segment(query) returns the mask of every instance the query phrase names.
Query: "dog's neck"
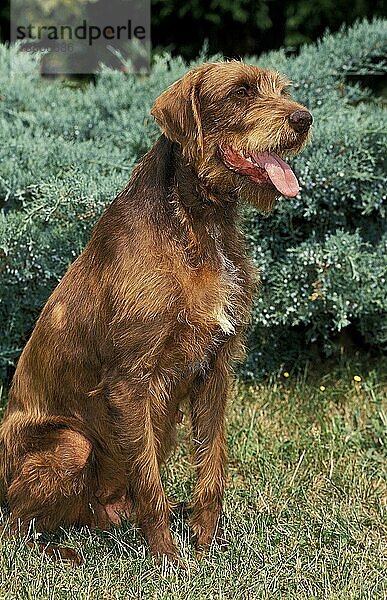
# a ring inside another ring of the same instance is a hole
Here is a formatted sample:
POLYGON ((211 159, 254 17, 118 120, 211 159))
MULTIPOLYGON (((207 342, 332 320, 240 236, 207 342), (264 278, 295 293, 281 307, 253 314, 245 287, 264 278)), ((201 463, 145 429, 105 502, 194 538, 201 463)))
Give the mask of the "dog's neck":
POLYGON ((177 227, 188 237, 190 250, 200 260, 204 255, 207 262, 216 258, 215 247, 224 246, 225 242, 224 238, 234 239, 236 237, 238 217, 236 202, 224 202, 224 198, 219 198, 210 191, 199 177, 194 167, 188 163, 180 146, 171 141, 172 146, 173 162, 173 177, 167 198, 169 203, 174 207, 173 219, 177 227))
POLYGON ((180 145, 169 140, 162 136, 167 144, 171 144, 171 163, 173 166, 173 177, 170 183, 170 188, 172 192, 172 198, 186 213, 192 220, 195 225, 204 222, 207 226, 211 223, 221 226, 228 225, 234 225, 238 219, 237 202, 223 195, 214 193, 198 175, 196 168, 187 159, 180 145))
POLYGON ((135 170, 127 188, 118 198, 119 203, 124 210, 133 217, 134 210, 140 219, 150 220, 155 228, 161 232, 164 239, 168 236, 181 243, 182 247, 188 249, 187 260, 193 264, 204 262, 210 263, 216 260, 216 248, 221 247, 225 249, 238 246, 238 254, 240 254, 237 202, 225 202, 211 194, 204 185, 193 167, 186 160, 180 145, 161 135, 152 148, 144 157, 135 170))

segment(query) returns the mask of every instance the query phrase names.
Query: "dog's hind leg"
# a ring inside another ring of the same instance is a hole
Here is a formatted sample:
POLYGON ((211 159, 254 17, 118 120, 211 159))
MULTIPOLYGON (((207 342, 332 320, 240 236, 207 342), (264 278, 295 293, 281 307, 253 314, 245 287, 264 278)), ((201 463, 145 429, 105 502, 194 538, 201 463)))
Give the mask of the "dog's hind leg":
MULTIPOLYGON (((8 477, 6 495, 10 511, 11 530, 26 533, 32 522, 38 531, 55 531, 60 527, 72 525, 92 525, 93 515, 90 506, 90 496, 94 485, 91 460, 92 444, 84 435, 65 426, 59 426, 57 422, 47 419, 13 432, 14 437, 5 440, 5 460, 9 459, 11 467, 8 477)), ((49 556, 56 556, 78 562, 68 549, 41 545, 49 556)), ((10 415, 2 426, 3 433, 9 423, 10 415)))

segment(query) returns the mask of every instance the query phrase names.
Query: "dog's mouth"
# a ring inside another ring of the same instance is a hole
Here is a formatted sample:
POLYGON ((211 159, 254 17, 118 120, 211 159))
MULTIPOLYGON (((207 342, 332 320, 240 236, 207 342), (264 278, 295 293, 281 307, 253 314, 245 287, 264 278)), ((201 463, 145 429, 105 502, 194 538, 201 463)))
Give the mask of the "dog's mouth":
POLYGON ((289 165, 279 157, 276 153, 267 151, 259 152, 253 152, 247 156, 239 153, 230 146, 224 146, 219 148, 222 160, 227 167, 241 175, 245 175, 254 182, 258 184, 264 184, 271 183, 278 191, 281 195, 289 197, 294 197, 300 192, 300 187, 297 178, 289 165))

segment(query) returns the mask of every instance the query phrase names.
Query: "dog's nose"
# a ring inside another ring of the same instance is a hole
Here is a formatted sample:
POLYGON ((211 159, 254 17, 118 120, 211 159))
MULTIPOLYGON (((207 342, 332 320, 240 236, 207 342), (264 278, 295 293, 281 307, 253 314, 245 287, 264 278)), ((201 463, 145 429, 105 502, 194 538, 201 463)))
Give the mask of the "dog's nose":
POLYGON ((288 119, 291 126, 297 133, 305 133, 310 127, 313 121, 312 115, 307 111, 301 110, 297 110, 289 115, 288 119))

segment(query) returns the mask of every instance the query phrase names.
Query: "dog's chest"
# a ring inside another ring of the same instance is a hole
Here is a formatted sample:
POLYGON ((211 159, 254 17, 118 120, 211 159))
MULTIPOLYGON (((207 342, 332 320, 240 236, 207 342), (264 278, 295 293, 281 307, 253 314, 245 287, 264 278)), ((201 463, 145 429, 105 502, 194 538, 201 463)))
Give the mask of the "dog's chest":
POLYGON ((222 337, 234 334, 239 326, 246 324, 249 318, 249 293, 246 278, 246 272, 216 243, 216 266, 209 266, 205 263, 198 268, 190 271, 184 286, 185 306, 179 317, 192 327, 194 335, 205 334, 215 341, 222 337))
POLYGON ((215 279, 215 284, 218 294, 213 293, 214 305, 211 312, 211 317, 223 333, 227 334, 231 334, 235 333, 235 329, 241 322, 241 303, 245 294, 242 284, 243 283, 240 271, 234 261, 227 257, 223 250, 219 248, 218 252, 221 268, 215 279))
POLYGON ((218 268, 215 269, 204 265, 191 272, 185 291, 185 308, 179 312, 178 318, 182 327, 180 334, 182 362, 185 364, 187 376, 190 374, 205 373, 222 346, 229 340, 235 336, 248 321, 250 316, 249 301, 249 294, 245 274, 239 265, 223 252, 218 251, 218 268))

